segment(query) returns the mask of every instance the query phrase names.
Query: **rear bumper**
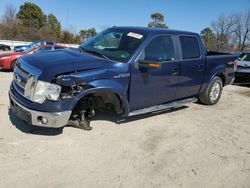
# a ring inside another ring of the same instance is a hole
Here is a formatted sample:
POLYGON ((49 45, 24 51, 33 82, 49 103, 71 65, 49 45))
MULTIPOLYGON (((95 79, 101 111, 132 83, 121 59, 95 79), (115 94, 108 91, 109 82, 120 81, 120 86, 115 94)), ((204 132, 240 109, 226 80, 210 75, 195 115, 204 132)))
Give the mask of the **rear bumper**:
POLYGON ((10 107, 11 111, 27 123, 37 126, 54 128, 58 128, 67 125, 69 119, 71 114, 71 111, 55 112, 46 112, 38 111, 30 109, 27 108, 15 100, 12 93, 10 92, 9 91, 10 107), (46 123, 42 123, 42 118, 44 118, 48 121, 46 123))

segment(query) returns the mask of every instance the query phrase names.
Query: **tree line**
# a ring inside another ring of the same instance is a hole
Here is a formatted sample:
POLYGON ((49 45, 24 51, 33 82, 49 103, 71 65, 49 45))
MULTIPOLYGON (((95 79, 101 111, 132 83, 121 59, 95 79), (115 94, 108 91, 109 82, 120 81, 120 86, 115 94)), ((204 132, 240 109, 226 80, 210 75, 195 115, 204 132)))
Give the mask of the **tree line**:
MULTIPOLYGON (((0 38, 7 40, 13 40, 32 41, 41 39, 48 40, 54 40, 58 42, 65 43, 71 43, 78 44, 83 42, 96 35, 97 33, 95 28, 81 29, 78 33, 74 33, 66 29, 62 29, 61 25, 59 21, 55 15, 51 13, 47 15, 45 15, 41 8, 37 5, 30 2, 26 2, 20 6, 18 10, 12 5, 7 5, 4 13, 0 21, 0 38)), ((168 28, 164 21, 164 16, 160 13, 153 13, 151 16, 152 21, 148 23, 148 27, 157 27, 168 28)))
MULTIPOLYGON (((8 40, 17 40, 32 41, 40 39, 53 40, 63 43, 73 43, 78 44, 96 35, 96 29, 94 28, 83 29, 76 33, 71 32, 67 29, 63 29, 60 23, 55 15, 51 13, 47 15, 45 15, 40 7, 33 3, 26 2, 17 9, 11 5, 8 5, 0 22, 0 38, 8 40)), ((200 33, 206 49, 214 51, 241 51, 249 50, 250 46, 250 9, 247 12, 227 15, 222 15, 217 18, 217 20, 213 21, 210 26, 203 29, 200 33)), ((165 21, 165 17, 162 13, 157 12, 150 14, 151 21, 148 22, 148 27, 158 27, 168 29, 168 27, 165 21)))
POLYGON ((0 22, 0 38, 8 40, 15 40, 32 41, 41 39, 50 40, 54 40, 58 42, 65 43, 74 43, 78 44, 97 34, 95 28, 84 29, 80 30, 80 32, 76 34, 71 32, 67 29, 62 29, 61 25, 56 16, 52 13, 45 15, 40 7, 33 3, 27 2, 20 6, 18 12, 17 9, 11 5, 8 5, 5 10, 4 14, 0 22))
MULTIPOLYGON (((0 22, 0 38, 8 40, 15 40, 32 41, 41 39, 48 40, 54 40, 58 42, 65 43, 71 43, 78 44, 83 42, 96 35, 97 33, 95 28, 82 29, 77 33, 70 32, 68 29, 62 29, 61 25, 56 16, 52 13, 45 15, 41 8, 37 5, 30 2, 26 2, 20 6, 18 10, 12 5, 7 5, 3 16, 0 22)), ((152 22, 147 23, 149 27, 158 27, 167 28, 167 26, 164 22, 164 16, 160 13, 155 13, 151 14, 152 22)))
POLYGON ((248 12, 226 15, 222 15, 217 18, 217 20, 212 22, 210 27, 207 27, 203 29, 200 33, 204 43, 205 47, 208 50, 219 51, 238 51, 242 52, 246 50, 250 51, 249 50, 250 46, 250 10, 246 11, 248 12))

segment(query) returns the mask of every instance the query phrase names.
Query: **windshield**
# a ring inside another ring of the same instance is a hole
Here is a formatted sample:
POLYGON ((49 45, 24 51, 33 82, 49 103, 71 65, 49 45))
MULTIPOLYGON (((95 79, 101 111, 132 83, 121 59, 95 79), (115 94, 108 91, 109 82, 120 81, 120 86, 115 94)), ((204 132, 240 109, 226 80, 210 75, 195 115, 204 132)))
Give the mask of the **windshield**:
POLYGON ((42 44, 42 42, 40 41, 35 41, 37 42, 32 42, 34 43, 30 44, 30 46, 35 47, 36 47, 42 44))
POLYGON ((242 53, 240 56, 240 60, 243 61, 250 61, 250 54, 246 53, 242 53))
POLYGON ((82 50, 88 53, 91 53, 102 57, 108 59, 123 62, 127 62, 141 44, 145 38, 145 35, 138 33, 131 32, 127 31, 124 31, 121 29, 112 28, 110 29, 105 30, 81 45, 82 50))
POLYGON ((31 45, 27 45, 25 50, 22 52, 28 52, 32 51, 34 47, 31 45))

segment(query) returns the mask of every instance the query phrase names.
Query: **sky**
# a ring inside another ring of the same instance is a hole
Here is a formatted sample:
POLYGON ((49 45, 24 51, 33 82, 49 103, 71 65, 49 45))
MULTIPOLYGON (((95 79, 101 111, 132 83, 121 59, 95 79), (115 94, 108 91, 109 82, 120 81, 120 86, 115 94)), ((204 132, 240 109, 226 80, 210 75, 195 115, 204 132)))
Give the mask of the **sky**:
MULTIPOLYGON (((28 1, 37 4, 45 14, 53 13, 59 20, 63 28, 67 28, 72 32, 79 32, 80 29, 95 28, 99 31, 112 26, 147 26, 147 24, 150 20, 150 15, 155 12, 161 12, 165 17, 165 22, 169 27, 171 29, 185 30, 199 33, 204 28, 208 26, 222 14, 243 13, 250 9, 250 0, 70 0, 30 0, 28 1)), ((27 1, 27 0, 0 0, 0 16, 2 16, 7 5, 12 5, 19 10, 20 5, 27 1)))

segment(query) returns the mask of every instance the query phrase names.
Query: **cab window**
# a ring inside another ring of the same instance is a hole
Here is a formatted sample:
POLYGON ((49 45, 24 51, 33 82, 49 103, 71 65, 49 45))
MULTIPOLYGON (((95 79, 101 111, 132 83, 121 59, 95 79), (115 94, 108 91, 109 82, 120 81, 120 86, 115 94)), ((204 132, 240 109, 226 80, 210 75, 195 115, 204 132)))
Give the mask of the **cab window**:
POLYGON ((182 51, 183 60, 184 59, 188 59, 199 58, 200 56, 200 52, 197 40, 195 37, 187 36, 180 36, 180 40, 182 51))
POLYGON ((160 36, 153 39, 144 50, 141 57, 142 60, 154 61, 158 62, 167 61, 171 61, 175 59, 175 54, 173 41, 171 37, 169 36, 160 36))

